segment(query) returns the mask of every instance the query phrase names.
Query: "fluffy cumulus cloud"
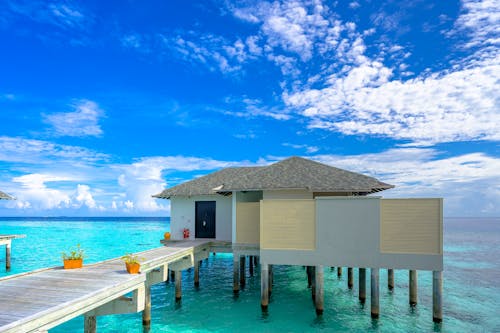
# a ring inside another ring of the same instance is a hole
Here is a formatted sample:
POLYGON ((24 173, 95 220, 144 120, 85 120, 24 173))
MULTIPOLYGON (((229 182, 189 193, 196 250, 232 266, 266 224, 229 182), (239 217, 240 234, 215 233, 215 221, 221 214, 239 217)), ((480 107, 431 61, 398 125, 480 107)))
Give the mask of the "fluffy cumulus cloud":
POLYGON ((168 174, 175 172, 187 172, 212 170, 240 164, 240 162, 234 162, 222 161, 206 158, 179 156, 159 156, 142 158, 133 163, 125 165, 118 165, 114 167, 121 172, 118 178, 118 183, 124 192, 123 197, 117 199, 114 204, 115 207, 124 207, 127 211, 144 212, 165 212, 169 211, 168 201, 152 198, 152 195, 160 193, 167 185, 164 177, 169 178, 168 174))
POLYGON ((44 115, 45 121, 52 126, 54 136, 72 136, 76 137, 97 136, 101 136, 103 132, 99 124, 100 118, 104 116, 104 113, 95 102, 88 100, 83 100, 73 105, 74 111, 70 112, 66 112, 49 114, 44 115))

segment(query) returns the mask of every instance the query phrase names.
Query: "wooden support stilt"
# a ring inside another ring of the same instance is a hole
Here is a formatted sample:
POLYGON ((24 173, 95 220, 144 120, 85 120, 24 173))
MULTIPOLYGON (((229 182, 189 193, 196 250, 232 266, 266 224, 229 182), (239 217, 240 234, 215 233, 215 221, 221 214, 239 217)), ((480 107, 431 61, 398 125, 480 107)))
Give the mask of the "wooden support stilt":
POLYGON ((388 269, 388 288, 391 292, 394 288, 394 270, 392 269, 388 269))
POLYGON ((322 315, 324 308, 324 273, 323 266, 318 264, 315 268, 315 288, 316 286, 315 300, 316 314, 318 315, 322 315))
POLYGON ((179 271, 175 271, 175 300, 177 301, 181 300, 182 296, 182 271, 178 270, 179 271))
POLYGON ((200 261, 195 261, 194 266, 194 285, 195 287, 199 287, 199 275, 200 261))
MULTIPOLYGON (((142 321, 143 327, 147 328, 150 327, 151 323, 151 288, 150 286, 146 286, 145 291, 145 299, 144 308, 142 312, 142 321)), ((179 281, 181 280, 179 277, 179 281)))
POLYGON ((172 282, 175 281, 175 272, 172 270, 170 270, 170 279, 172 282))
POLYGON ((268 272, 269 278, 269 282, 268 286, 269 292, 269 296, 271 295, 273 287, 274 277, 273 269, 273 265, 269 265, 269 274, 268 272))
POLYGON ((442 271, 433 271, 433 321, 437 323, 441 323, 442 321, 442 271))
POLYGON ((371 268, 371 301, 371 317, 375 319, 379 317, 379 269, 377 268, 371 268))
POLYGON ((96 316, 84 316, 84 333, 96 333, 97 331, 97 329, 96 316))
POLYGON ((338 267, 337 270, 337 275, 339 279, 342 275, 342 267, 338 267))
POLYGON ((250 276, 253 276, 254 274, 254 260, 253 256, 249 256, 249 272, 250 276))
POLYGON ((359 268, 359 299, 361 303, 364 303, 366 299, 366 268, 359 268))
POLYGON ((415 270, 410 270, 409 273, 409 304, 414 307, 417 303, 417 290, 418 286, 417 279, 417 271, 415 270))
POLYGON ((261 263, 260 267, 261 271, 261 308, 263 311, 267 311, 269 302, 269 287, 268 289, 269 283, 269 265, 264 263, 261 263))
POLYGON ((6 270, 10 270, 11 266, 11 243, 9 240, 6 245, 6 270))
POLYGON ((233 292, 238 294, 239 290, 239 255, 235 254, 233 256, 233 292))
POLYGON ((240 266, 239 279, 241 287, 242 288, 245 286, 246 282, 246 257, 244 256, 240 256, 240 266))
POLYGON ((352 289, 353 287, 353 268, 349 267, 348 268, 347 270, 348 274, 348 289, 352 289))
POLYGON ((312 286, 312 266, 307 266, 306 269, 307 278, 308 284, 308 288, 311 288, 312 286))

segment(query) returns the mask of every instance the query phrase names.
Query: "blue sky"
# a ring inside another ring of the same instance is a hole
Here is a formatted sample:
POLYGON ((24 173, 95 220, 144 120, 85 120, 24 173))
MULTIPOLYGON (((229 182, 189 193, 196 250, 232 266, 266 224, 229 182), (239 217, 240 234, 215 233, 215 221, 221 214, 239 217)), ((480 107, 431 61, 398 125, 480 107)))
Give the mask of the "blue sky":
POLYGON ((500 98, 498 93, 500 73, 500 4, 498 0, 470 1, 260 1, 4 1, 0 3, 0 189, 16 197, 16 201, 0 201, 0 216, 107 215, 169 216, 169 201, 150 198, 162 189, 227 166, 264 165, 295 154, 374 177, 397 186, 383 194, 387 197, 445 197, 445 216, 500 216, 500 98))

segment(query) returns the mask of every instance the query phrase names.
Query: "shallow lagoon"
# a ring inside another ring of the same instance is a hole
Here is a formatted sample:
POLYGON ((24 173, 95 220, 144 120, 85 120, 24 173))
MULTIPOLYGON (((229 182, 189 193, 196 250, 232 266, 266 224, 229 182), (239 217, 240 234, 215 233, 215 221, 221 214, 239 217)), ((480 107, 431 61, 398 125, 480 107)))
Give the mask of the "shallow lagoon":
MULTIPOLYGON (((355 285, 352 291, 348 290, 346 268, 340 280, 329 268, 325 268, 325 311, 322 317, 316 316, 307 285, 306 274, 302 267, 277 266, 274 270, 274 285, 268 315, 262 315, 260 308, 260 280, 258 274, 248 278, 245 289, 236 298, 232 292, 232 255, 218 254, 203 262, 200 269, 200 288, 193 288, 193 270, 183 273, 183 298, 180 304, 174 302, 174 285, 162 283, 152 287, 152 332, 306 332, 310 331, 389 332, 460 332, 473 331, 500 332, 500 281, 500 218, 485 219, 455 218, 445 220, 445 259, 443 307, 444 322, 439 325, 432 323, 432 272, 419 272, 419 305, 413 309, 408 304, 408 271, 395 271, 395 289, 392 294, 386 289, 387 275, 385 270, 380 270, 380 320, 371 321, 368 298, 365 306, 361 306, 357 299, 357 270, 355 270, 355 285)), ((5 272, 5 256, 0 248, 0 277, 44 267, 61 265, 60 252, 79 242, 86 251, 86 264, 119 256, 127 252, 136 252, 159 246, 163 233, 169 229, 168 218, 100 218, 86 219, 62 218, 24 219, 0 219, 0 234, 26 234, 27 238, 14 240, 12 247, 12 271, 5 272)), ((98 317, 98 332, 142 332, 141 313, 98 317)), ((56 328, 50 332, 83 332, 83 319, 79 317, 56 328)))

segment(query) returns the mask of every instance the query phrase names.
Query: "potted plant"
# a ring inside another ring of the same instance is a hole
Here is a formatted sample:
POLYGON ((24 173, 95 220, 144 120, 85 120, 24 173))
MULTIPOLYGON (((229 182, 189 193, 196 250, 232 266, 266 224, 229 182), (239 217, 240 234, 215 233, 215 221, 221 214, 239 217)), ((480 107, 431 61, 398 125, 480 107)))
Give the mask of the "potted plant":
POLYGON ((121 257, 121 259, 125 262, 126 266, 126 269, 129 274, 138 274, 140 269, 140 261, 144 261, 144 258, 138 256, 133 254, 127 254, 121 257))
POLYGON ((64 265, 64 269, 70 269, 81 268, 83 264, 84 252, 83 248, 82 250, 79 243, 76 247, 74 247, 70 248, 69 253, 63 252, 62 253, 62 257, 64 265))

